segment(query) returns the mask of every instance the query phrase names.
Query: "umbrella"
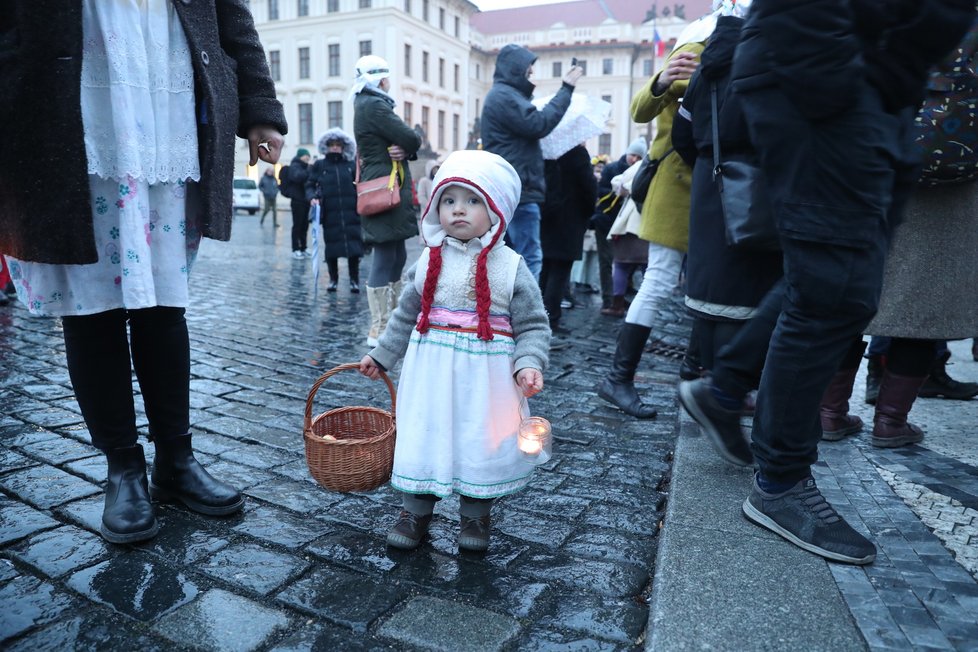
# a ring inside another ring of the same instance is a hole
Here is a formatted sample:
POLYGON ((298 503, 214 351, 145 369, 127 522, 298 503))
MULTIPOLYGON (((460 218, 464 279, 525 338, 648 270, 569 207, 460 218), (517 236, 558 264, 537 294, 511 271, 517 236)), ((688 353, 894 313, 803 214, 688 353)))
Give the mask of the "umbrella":
MULTIPOLYGON (((611 106, 608 102, 579 93, 574 93, 567 111, 552 132, 539 141, 545 159, 557 159, 575 146, 589 139, 605 132, 607 122, 610 116, 611 106)), ((533 100, 534 105, 541 109, 555 96, 551 95, 546 97, 533 100)))
POLYGON ((312 243, 312 271, 314 282, 314 297, 318 292, 318 282, 320 270, 319 242, 320 224, 320 205, 315 205, 311 209, 312 243))

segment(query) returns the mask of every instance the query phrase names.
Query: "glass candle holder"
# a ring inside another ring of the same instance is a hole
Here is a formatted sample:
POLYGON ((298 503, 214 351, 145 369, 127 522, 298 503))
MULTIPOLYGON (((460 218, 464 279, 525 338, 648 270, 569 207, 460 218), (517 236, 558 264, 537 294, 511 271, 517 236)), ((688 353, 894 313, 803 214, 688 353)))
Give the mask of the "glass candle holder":
POLYGON ((524 458, 531 463, 538 465, 546 463, 551 457, 551 423, 544 417, 532 416, 523 419, 519 427, 518 440, 518 446, 524 458))

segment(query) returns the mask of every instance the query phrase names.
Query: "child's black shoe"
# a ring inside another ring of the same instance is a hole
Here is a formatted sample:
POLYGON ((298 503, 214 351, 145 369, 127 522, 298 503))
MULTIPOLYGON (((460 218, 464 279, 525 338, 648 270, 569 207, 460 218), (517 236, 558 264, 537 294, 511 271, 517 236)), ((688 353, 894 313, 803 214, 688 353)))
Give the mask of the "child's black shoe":
POLYGON ((428 529, 432 515, 418 515, 402 509, 397 521, 390 531, 387 536, 387 544, 393 547, 406 550, 411 550, 417 548, 428 529))
POLYGON ((460 550, 464 550, 478 552, 482 552, 488 549, 490 534, 490 519, 489 515, 476 518, 461 516, 460 525, 460 531, 458 539, 458 546, 460 550))

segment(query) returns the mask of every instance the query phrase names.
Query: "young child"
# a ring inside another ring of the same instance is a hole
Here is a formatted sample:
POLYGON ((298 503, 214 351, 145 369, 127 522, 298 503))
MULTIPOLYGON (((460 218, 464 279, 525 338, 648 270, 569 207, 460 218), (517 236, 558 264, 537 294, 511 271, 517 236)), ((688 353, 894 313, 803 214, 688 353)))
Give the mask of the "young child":
POLYGON ((435 178, 433 192, 420 222, 426 248, 413 268, 380 344, 360 361, 361 374, 378 379, 380 369, 391 369, 399 358, 404 357, 397 394, 397 436, 391 485, 403 493, 403 510, 387 538, 388 545, 404 549, 416 548, 428 529, 436 500, 456 492, 460 495, 459 549, 484 552, 489 545, 489 511, 494 498, 516 492, 528 483, 534 466, 522 458, 516 442, 519 423, 529 413, 524 399, 542 390, 551 334, 539 287, 523 259, 504 244, 502 236, 520 198, 521 182, 514 168, 502 158, 485 150, 456 151, 445 160, 435 178))

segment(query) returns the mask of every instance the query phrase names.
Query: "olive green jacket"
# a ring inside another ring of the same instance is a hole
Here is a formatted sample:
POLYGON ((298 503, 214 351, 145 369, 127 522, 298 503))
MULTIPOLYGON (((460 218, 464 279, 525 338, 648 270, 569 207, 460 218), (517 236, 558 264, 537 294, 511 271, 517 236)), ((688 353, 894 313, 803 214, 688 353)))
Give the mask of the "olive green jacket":
MULTIPOLYGON (((644 240, 684 252, 688 246, 691 181, 692 170, 676 152, 671 152, 661 163, 652 182, 642 210, 642 218, 638 236, 644 240)), ((657 130, 650 149, 652 158, 662 157, 672 146, 671 135, 673 122, 688 84, 688 80, 674 81, 662 95, 654 96, 652 89, 662 71, 649 80, 634 96, 630 107, 632 119, 639 123, 647 123, 657 118, 657 130)), ((693 52, 698 56, 704 49, 704 43, 688 43, 671 53, 665 64, 679 52, 693 52)))

